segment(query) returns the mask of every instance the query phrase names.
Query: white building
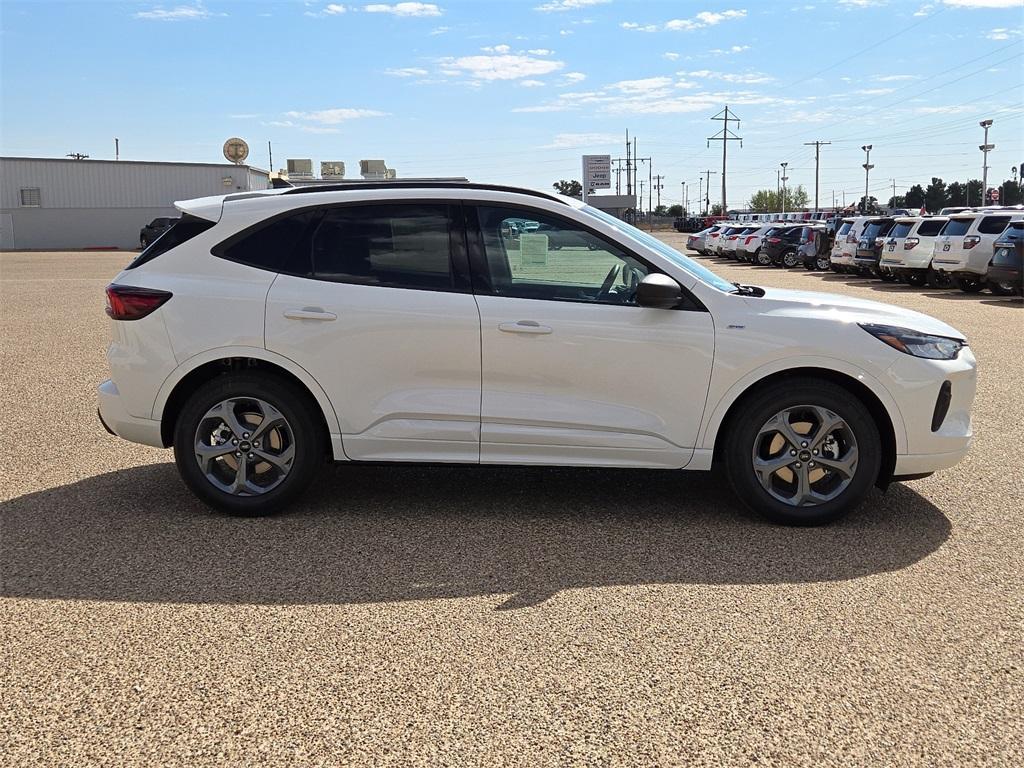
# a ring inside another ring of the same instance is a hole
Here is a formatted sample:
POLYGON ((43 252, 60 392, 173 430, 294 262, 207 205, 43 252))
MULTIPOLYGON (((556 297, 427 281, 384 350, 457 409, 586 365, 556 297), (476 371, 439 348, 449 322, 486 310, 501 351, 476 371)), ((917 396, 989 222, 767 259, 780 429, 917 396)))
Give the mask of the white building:
POLYGON ((139 248, 139 230, 154 218, 180 215, 172 205, 175 200, 270 188, 269 172, 251 166, 222 163, 187 163, 0 157, 0 250, 39 249, 139 248))

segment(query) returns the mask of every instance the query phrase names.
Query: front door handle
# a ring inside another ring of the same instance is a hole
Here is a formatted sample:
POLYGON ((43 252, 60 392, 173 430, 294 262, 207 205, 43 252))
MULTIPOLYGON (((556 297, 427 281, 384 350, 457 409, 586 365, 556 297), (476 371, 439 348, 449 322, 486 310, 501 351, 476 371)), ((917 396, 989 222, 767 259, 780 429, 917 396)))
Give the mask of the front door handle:
POLYGON ((301 309, 289 309, 284 311, 284 317, 288 319, 303 320, 333 321, 337 319, 337 315, 318 308, 305 308, 301 309))
POLYGON ((503 323, 498 326, 500 331, 512 333, 531 334, 535 334, 539 335, 552 333, 552 328, 547 326, 542 325, 535 321, 529 320, 519 320, 521 321, 503 323))

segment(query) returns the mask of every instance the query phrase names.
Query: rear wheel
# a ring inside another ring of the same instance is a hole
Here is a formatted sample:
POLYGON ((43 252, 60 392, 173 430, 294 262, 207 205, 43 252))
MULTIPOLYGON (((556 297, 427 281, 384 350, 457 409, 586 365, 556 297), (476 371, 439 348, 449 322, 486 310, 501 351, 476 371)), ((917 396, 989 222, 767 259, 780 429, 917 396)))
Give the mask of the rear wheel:
POLYGON ((865 406, 848 391, 828 381, 811 379, 781 381, 766 387, 745 401, 730 421, 731 431, 726 437, 724 457, 731 485, 739 499, 753 510, 776 522, 795 525, 820 525, 837 519, 860 502, 877 478, 881 464, 881 442, 877 426, 865 406))
POLYGON ((988 287, 991 293, 998 296, 1008 296, 1013 295, 1017 292, 1015 286, 1009 281, 1000 282, 994 281, 988 281, 988 287))
POLYGON ((948 288, 951 284, 951 279, 948 274, 942 272, 934 269, 933 267, 929 266, 927 270, 927 282, 930 287, 935 288, 948 288))
POLYGON ((882 280, 886 282, 894 282, 897 278, 895 274, 890 271, 886 270, 879 270, 878 277, 882 280))
POLYGON ((920 270, 915 270, 904 273, 904 278, 907 284, 914 287, 921 287, 925 286, 928 280, 927 272, 920 270))
POLYGON ((759 249, 755 254, 757 264, 763 266, 769 266, 772 264, 772 260, 769 254, 762 249, 759 249))
POLYGON ((962 292, 969 293, 975 293, 979 292, 985 287, 983 282, 980 278, 970 277, 959 277, 954 280, 956 285, 962 292))
POLYGON ((175 460, 183 480, 198 497, 213 508, 235 515, 260 516, 279 511, 295 500, 310 484, 325 457, 326 437, 321 419, 308 395, 286 380, 277 377, 248 374, 233 374, 220 377, 203 385, 189 398, 178 417, 174 437, 175 460))
POLYGON ((829 256, 818 256, 815 260, 816 266, 818 270, 822 271, 826 271, 830 269, 831 265, 831 261, 829 256))
POLYGON ((797 252, 791 249, 783 253, 782 258, 782 263, 785 267, 790 268, 797 266, 799 263, 797 252))

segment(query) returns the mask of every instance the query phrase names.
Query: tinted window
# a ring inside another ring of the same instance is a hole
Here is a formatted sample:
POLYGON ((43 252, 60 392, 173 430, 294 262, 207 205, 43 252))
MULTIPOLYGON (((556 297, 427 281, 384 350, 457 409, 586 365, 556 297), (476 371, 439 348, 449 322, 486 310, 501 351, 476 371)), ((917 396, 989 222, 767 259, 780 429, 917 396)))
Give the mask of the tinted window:
POLYGON ((1006 216, 987 216, 982 218, 977 231, 981 234, 998 234, 1002 232, 1010 222, 1010 217, 1006 216))
MULTIPOLYGON (((366 206, 351 206, 326 210, 312 238, 313 276, 318 279, 368 285, 415 289, 450 290, 453 286, 449 237, 449 218, 447 204, 382 204, 366 206)), ((519 228, 515 226, 508 229, 518 234, 519 228)))
POLYGON ((942 236, 957 236, 966 234, 974 218, 963 218, 961 219, 949 219, 941 231, 942 236))
POLYGON ((893 226, 893 221, 877 221, 868 223, 861 235, 862 238, 871 239, 886 235, 893 226))
POLYGON ((277 218, 230 238, 213 249, 214 255, 251 266, 272 271, 304 275, 309 274, 309 256, 308 243, 299 245, 311 224, 319 215, 315 209, 277 218))
POLYGON ((522 210, 480 206, 477 210, 493 294, 509 297, 629 305, 635 304, 636 287, 648 271, 648 266, 611 243, 593 234, 574 222, 548 216, 539 212, 531 217, 539 224, 534 231, 512 235, 506 225, 510 218, 523 215, 522 210))
POLYGON ((1001 235, 998 239, 1000 241, 1007 241, 1020 240, 1024 239, 1024 222, 1016 222, 1009 225, 1008 227, 1001 235))
POLYGON ((1021 252, 1019 247, 1012 246, 996 247, 992 261, 992 264, 998 266, 1021 266, 1021 252))
POLYGON ((921 223, 917 231, 917 236, 936 236, 941 230, 945 222, 940 220, 928 220, 921 223))
POLYGON ((215 223, 201 218, 185 215, 172 226, 166 230, 144 250, 128 265, 127 269, 132 269, 152 260, 213 227, 215 223))
POLYGON ((852 222, 843 222, 837 233, 837 236, 844 235, 848 233, 852 227, 852 222))
POLYGON ((912 222, 902 222, 896 224, 893 228, 890 234, 893 238, 906 238, 915 224, 912 222))

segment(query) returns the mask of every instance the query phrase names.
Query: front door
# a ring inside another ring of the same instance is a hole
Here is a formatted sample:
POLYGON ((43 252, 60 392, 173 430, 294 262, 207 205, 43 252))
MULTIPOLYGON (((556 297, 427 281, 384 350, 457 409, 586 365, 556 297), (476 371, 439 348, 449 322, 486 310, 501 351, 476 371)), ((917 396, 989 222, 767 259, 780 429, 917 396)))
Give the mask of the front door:
POLYGON ((635 305, 636 284, 654 267, 571 220, 537 210, 481 206, 475 208, 480 237, 475 237, 474 280, 480 312, 483 384, 481 412, 481 462, 614 466, 685 467, 696 444, 710 376, 714 345, 714 327, 706 311, 651 309, 635 305))
POLYGON ((480 373, 479 316, 466 271, 456 263, 465 258, 461 223, 453 228, 449 204, 428 202, 338 206, 324 210, 305 237, 311 261, 308 275, 279 275, 271 287, 266 304, 266 347, 293 360, 311 373, 326 391, 341 423, 343 448, 349 459, 364 460, 478 462, 479 458, 480 373))

